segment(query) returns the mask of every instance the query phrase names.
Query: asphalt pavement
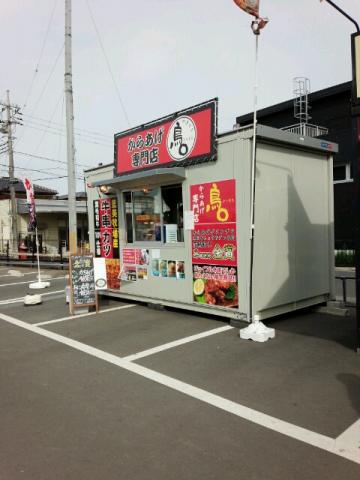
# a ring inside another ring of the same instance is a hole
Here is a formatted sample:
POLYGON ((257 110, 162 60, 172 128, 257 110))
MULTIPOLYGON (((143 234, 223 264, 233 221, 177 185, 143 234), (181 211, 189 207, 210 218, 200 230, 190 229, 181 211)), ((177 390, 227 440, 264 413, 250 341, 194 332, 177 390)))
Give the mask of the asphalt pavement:
POLYGON ((261 480, 336 479, 359 480, 360 473, 360 356, 354 352, 355 318, 352 308, 349 316, 336 316, 306 311, 273 319, 266 324, 276 329, 276 338, 263 344, 240 340, 238 330, 222 319, 172 309, 154 310, 143 304, 104 298, 98 314, 86 312, 71 317, 65 298, 66 272, 52 270, 43 273, 52 277, 50 288, 41 291, 43 304, 25 307, 22 299, 29 291, 29 283, 36 275, 23 268, 21 277, 8 276, 8 268, 0 267, 0 381, 1 387, 0 480, 97 479, 115 480, 172 479, 248 479, 261 480))

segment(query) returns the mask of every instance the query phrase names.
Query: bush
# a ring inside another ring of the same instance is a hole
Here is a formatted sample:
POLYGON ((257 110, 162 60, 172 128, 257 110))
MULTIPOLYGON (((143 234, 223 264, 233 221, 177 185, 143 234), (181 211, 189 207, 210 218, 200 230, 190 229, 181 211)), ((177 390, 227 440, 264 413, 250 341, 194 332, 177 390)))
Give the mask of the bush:
POLYGON ((335 251, 335 266, 350 267, 354 267, 355 263, 355 252, 352 250, 339 250, 335 251))

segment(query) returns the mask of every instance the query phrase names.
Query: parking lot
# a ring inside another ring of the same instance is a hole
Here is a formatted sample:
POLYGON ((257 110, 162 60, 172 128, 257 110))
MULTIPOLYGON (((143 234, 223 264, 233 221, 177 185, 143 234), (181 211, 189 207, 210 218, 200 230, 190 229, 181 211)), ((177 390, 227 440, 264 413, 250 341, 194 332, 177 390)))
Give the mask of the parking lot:
POLYGON ((353 312, 347 318, 308 311, 281 317, 266 323, 276 329, 275 339, 263 344, 240 340, 237 330, 221 319, 172 309, 154 310, 145 305, 102 298, 99 314, 84 312, 71 317, 65 301, 66 271, 45 271, 51 278, 51 287, 41 291, 43 304, 25 307, 22 298, 29 292, 29 282, 36 280, 36 270, 18 269, 25 275, 16 277, 8 274, 9 268, 0 267, 0 320, 1 392, 0 479, 168 479, 323 479, 359 479, 360 473, 360 357, 353 351, 355 323, 353 312))

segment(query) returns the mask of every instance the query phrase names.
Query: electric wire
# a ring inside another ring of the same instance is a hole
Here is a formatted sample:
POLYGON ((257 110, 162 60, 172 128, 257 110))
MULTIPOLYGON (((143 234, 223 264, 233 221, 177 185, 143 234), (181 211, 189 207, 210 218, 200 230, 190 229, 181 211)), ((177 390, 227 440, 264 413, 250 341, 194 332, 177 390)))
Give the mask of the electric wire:
POLYGON ((117 93, 118 98, 126 120, 128 127, 130 127, 130 123, 121 95, 118 87, 113 73, 111 67, 110 63, 106 54, 106 52, 101 39, 100 33, 96 24, 95 19, 88 0, 86 0, 86 4, 92 21, 96 32, 99 43, 105 59, 108 69, 117 93))
MULTIPOLYGON (((53 121, 49 121, 45 119, 39 118, 41 117, 32 116, 27 114, 23 114, 24 117, 29 118, 40 123, 50 124, 56 126, 54 127, 65 129, 65 127, 64 123, 57 122, 53 121)), ((103 140, 111 141, 113 140, 113 136, 111 135, 107 135, 99 132, 78 128, 73 129, 81 133, 84 132, 84 134, 89 134, 89 136, 96 136, 103 137, 103 140)))
MULTIPOLYGON (((60 135, 64 137, 66 137, 66 133, 59 130, 51 130, 53 129, 44 130, 44 128, 39 128, 39 126, 33 125, 31 124, 27 124, 27 127, 35 130, 43 132, 45 131, 50 134, 55 135, 60 135)), ((88 139, 87 138, 83 138, 81 134, 74 134, 78 137, 78 140, 84 142, 99 145, 103 147, 109 148, 113 148, 113 145, 109 144, 106 144, 88 139)))
MULTIPOLYGON (((50 72, 45 83, 40 95, 35 103, 35 105, 32 110, 31 114, 32 116, 35 112, 42 98, 51 78, 54 72, 61 55, 64 48, 64 42, 57 56, 50 72)), ((16 143, 19 144, 21 140, 23 137, 26 127, 22 130, 20 137, 18 138, 16 143)))
MULTIPOLYGON (((19 166, 15 166, 14 169, 17 170, 27 171, 31 172, 44 173, 50 173, 46 170, 36 169, 20 167, 19 166)), ((83 180, 83 177, 79 177, 81 176, 75 178, 78 180, 83 180)), ((59 176, 55 174, 53 178, 55 179, 59 178, 59 176)), ((8 167, 7 166, 6 164, 0 164, 0 166, 8 167)))
MULTIPOLYGON (((55 180, 55 178, 49 177, 45 178, 41 178, 33 179, 33 182, 40 181, 51 180, 55 180)), ((56 178, 58 179, 67 178, 67 176, 60 176, 58 177, 56 178)))
MULTIPOLYGON (((50 124, 55 115, 56 112, 58 108, 59 104, 62 99, 64 95, 62 91, 56 103, 56 104, 54 109, 50 117, 50 119, 47 123, 46 129, 50 128, 50 124)), ((45 130, 42 135, 38 144, 37 145, 36 149, 35 147, 35 152, 37 153, 46 135, 47 131, 48 130, 45 130)))
MULTIPOLYGON (((45 125, 43 121, 39 121, 34 119, 25 119, 26 125, 30 125, 38 127, 39 129, 43 129, 51 131, 58 133, 66 134, 65 125, 58 124, 59 126, 53 122, 49 122, 45 125), (53 123, 56 126, 52 126, 53 123)), ((94 137, 93 135, 85 133, 80 133, 75 131, 74 133, 76 136, 97 141, 105 145, 113 146, 113 142, 109 140, 109 137, 106 139, 94 137)))
POLYGON ((53 19, 58 1, 59 0, 54 0, 54 4, 48 23, 47 29, 44 37, 43 42, 41 49, 39 58, 35 68, 34 72, 26 98, 23 107, 24 110, 27 106, 27 103, 31 94, 35 79, 40 67, 40 63, 44 52, 48 36, 53 19))
MULTIPOLYGON (((62 164, 67 165, 67 162, 52 158, 44 156, 42 156, 34 154, 27 153, 25 152, 15 151, 13 152, 19 155, 27 156, 38 159, 45 160, 62 164)), ((76 166, 80 167, 81 166, 87 168, 89 168, 89 165, 82 164, 80 163, 76 163, 76 166)))
POLYGON ((56 68, 58 62, 64 49, 64 43, 63 43, 59 52, 52 67, 48 76, 46 80, 43 88, 31 112, 31 115, 35 115, 34 114, 44 94, 52 76, 56 68))

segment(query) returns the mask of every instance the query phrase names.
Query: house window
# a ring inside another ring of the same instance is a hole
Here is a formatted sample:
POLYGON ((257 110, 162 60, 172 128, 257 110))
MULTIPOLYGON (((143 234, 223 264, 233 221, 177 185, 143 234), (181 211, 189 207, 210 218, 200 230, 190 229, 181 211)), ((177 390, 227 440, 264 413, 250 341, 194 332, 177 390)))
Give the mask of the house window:
POLYGON ((174 243, 183 242, 183 218, 182 185, 173 185, 164 187, 146 188, 124 193, 125 215, 127 239, 127 243, 142 242, 151 242, 174 243))
POLYGON ((165 243, 184 242, 183 227, 183 213, 182 190, 182 185, 175 185, 173 186, 166 186, 161 188, 162 200, 163 228, 163 235, 165 243))
POLYGON ((139 242, 150 241, 161 241, 161 195, 159 187, 152 189, 144 189, 140 191, 136 191, 132 192, 133 221, 134 227, 134 240, 139 242))
POLYGON ((334 183, 352 182, 353 181, 351 164, 350 163, 346 163, 346 164, 339 165, 335 165, 333 168, 333 177, 334 183))

